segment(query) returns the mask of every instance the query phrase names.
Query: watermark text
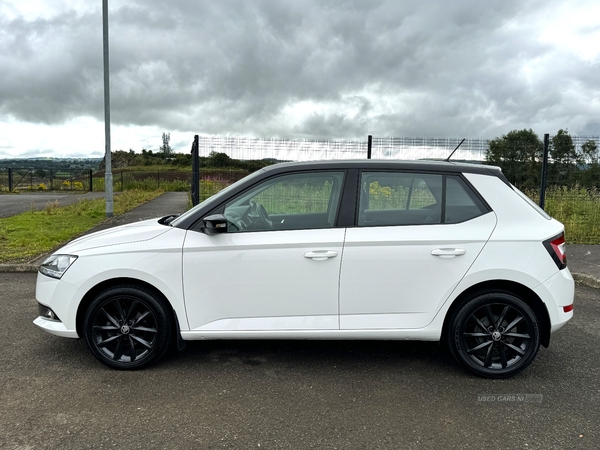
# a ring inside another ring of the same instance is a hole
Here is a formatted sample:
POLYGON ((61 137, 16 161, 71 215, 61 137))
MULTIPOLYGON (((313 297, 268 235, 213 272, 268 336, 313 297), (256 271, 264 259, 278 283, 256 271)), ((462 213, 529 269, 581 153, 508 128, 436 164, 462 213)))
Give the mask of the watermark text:
POLYGON ((498 403, 542 403, 543 398, 543 394, 477 394, 477 402, 498 403))

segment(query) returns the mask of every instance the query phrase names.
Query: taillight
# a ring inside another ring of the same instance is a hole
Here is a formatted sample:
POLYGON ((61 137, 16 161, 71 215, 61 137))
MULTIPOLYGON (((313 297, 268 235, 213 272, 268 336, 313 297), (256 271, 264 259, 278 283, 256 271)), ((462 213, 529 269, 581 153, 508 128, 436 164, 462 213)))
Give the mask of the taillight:
POLYGON ((565 245, 564 232, 559 235, 542 242, 554 261, 557 265, 560 270, 564 269, 567 265, 567 262, 565 245))

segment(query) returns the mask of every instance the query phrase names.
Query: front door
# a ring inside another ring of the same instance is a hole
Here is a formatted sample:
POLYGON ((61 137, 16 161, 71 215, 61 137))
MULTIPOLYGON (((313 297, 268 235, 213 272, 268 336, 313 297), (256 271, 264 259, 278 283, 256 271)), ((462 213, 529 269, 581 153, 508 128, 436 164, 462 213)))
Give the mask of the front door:
POLYGON ((307 330, 339 328, 338 289, 340 268, 345 228, 335 228, 344 172, 317 172, 285 175, 266 180, 237 196, 223 206, 223 214, 228 220, 228 232, 211 236, 197 231, 188 231, 183 248, 183 278, 186 307, 190 330, 201 331, 307 330))

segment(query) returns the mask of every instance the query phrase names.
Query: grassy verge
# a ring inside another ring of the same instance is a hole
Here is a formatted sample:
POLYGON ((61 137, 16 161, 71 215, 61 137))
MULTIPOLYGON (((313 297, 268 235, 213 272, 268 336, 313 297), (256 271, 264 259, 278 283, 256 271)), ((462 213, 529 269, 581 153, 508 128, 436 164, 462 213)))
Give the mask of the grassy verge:
POLYGON ((552 217, 554 217, 565 225, 565 235, 567 243, 578 244, 600 244, 600 193, 596 190, 589 190, 578 188, 572 188, 570 189, 557 187, 546 190, 545 209, 552 217))
MULTIPOLYGON (((49 203, 42 211, 31 211, 14 216, 0 219, 0 264, 9 261, 24 262, 51 250, 57 246, 70 240, 104 221, 106 208, 104 198, 94 200, 82 200, 76 204, 62 207, 56 203, 49 203)), ((114 197, 113 214, 118 215, 130 210, 160 195, 163 191, 142 191, 132 190, 120 194, 114 197)))

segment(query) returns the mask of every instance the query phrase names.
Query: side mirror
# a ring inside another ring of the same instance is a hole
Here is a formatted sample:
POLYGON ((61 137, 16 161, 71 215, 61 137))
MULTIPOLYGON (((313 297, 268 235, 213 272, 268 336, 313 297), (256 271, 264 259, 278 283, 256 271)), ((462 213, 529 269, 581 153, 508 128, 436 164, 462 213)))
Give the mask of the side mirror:
POLYGON ((205 217, 203 220, 204 224, 204 232, 209 235, 213 235, 227 232, 227 220, 224 215, 220 214, 216 214, 205 217))

